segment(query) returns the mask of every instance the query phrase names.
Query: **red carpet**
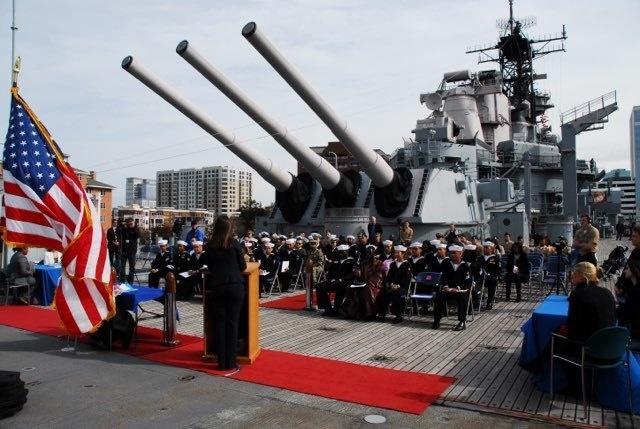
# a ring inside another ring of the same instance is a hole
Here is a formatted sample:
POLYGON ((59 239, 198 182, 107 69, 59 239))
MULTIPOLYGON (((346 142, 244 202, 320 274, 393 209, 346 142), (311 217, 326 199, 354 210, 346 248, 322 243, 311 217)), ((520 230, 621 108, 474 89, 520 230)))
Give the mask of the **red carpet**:
MULTIPOLYGON (((304 310, 306 307, 306 293, 289 296, 260 304, 260 307, 279 309, 290 310, 304 310)), ((314 293, 313 300, 313 305, 316 305, 315 295, 314 293)))
MULTIPOLYGON (((345 401, 416 414, 420 414, 454 382, 453 378, 434 375, 387 369, 263 349, 257 360, 251 365, 244 365, 242 371, 230 378, 345 401)), ((180 335, 181 345, 170 349, 161 345, 162 332, 155 329, 139 327, 138 347, 127 350, 115 349, 147 360, 199 371, 213 375, 220 375, 227 372, 218 371, 216 363, 206 363, 201 361, 203 349, 202 338, 180 335)), ((0 324, 49 335, 65 334, 58 326, 59 320, 55 312, 47 309, 23 306, 0 307, 0 324)))

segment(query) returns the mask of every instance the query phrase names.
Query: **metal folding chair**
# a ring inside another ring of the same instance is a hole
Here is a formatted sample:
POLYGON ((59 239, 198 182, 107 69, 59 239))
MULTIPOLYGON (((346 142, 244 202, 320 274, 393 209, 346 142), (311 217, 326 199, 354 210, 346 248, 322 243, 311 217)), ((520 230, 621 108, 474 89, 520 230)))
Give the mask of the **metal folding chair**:
POLYGON ((416 310, 416 315, 420 316, 419 309, 419 305, 422 301, 428 305, 429 302, 434 302, 436 294, 441 289, 440 281, 441 277, 441 273, 437 272, 422 272, 417 274, 413 282, 407 295, 408 304, 406 308, 408 318, 412 317, 414 306, 416 310))

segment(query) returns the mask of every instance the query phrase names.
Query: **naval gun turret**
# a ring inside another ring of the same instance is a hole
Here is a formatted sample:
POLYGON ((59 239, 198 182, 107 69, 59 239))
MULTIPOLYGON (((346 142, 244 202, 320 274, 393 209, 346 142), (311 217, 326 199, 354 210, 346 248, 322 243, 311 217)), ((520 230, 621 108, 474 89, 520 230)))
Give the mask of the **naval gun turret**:
MULTIPOLYGON (((188 41, 184 40, 178 44, 176 51, 183 58, 231 100, 258 124, 298 161, 302 164, 311 176, 319 182, 323 189, 325 197, 330 207, 353 207, 362 183, 360 175, 354 171, 342 173, 331 166, 328 162, 302 143, 285 127, 280 124, 249 98, 250 97, 234 83, 199 54, 195 48, 190 45, 188 41)), ((276 200, 280 210, 292 204, 299 205, 298 202, 281 198, 276 200)))
POLYGON ((319 117, 328 127, 359 163, 366 175, 370 177, 374 187, 374 201, 377 212, 384 217, 392 218, 398 216, 406 210, 410 201, 413 184, 413 176, 410 170, 403 167, 392 169, 380 155, 366 145, 349 129, 347 125, 306 81, 259 30, 256 23, 250 22, 242 29, 242 34, 319 117))
POLYGON ((235 135, 226 130, 212 118, 146 68, 131 56, 127 56, 122 62, 122 67, 133 76, 219 141, 228 149, 235 154, 252 168, 271 185, 276 189, 276 200, 285 219, 289 222, 298 222, 306 210, 312 195, 313 181, 309 174, 301 174, 298 178, 279 167, 270 160, 266 159, 250 147, 237 139, 235 135))

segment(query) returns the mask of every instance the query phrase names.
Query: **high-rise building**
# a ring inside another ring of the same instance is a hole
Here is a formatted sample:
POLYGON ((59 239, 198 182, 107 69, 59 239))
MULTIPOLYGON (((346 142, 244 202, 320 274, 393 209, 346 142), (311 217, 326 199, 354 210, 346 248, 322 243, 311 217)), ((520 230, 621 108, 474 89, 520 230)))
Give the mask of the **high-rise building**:
POLYGON ((227 166, 210 167, 175 170, 160 171, 156 173, 157 183, 157 206, 162 207, 172 207, 178 209, 201 209, 214 210, 217 215, 224 214, 231 216, 237 215, 240 206, 248 200, 253 199, 253 190, 252 173, 246 169, 227 166))
MULTIPOLYGON (((631 172, 632 178, 635 182, 635 192, 636 202, 640 201, 640 106, 634 106, 630 118, 630 147, 631 151, 630 155, 631 165, 631 172)), ((640 217, 640 208, 636 208, 636 217, 640 217)))
POLYGON ((138 205, 147 208, 156 208, 156 179, 146 179, 134 177, 128 177, 126 180, 126 206, 138 205))

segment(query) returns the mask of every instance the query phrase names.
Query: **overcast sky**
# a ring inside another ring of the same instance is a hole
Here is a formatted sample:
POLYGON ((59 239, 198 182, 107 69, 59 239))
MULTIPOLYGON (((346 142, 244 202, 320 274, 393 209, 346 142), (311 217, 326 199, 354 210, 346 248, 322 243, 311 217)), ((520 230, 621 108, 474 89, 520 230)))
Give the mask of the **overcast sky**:
MULTIPOLYGON (((156 171, 222 165, 245 166, 240 159, 121 68, 121 60, 129 54, 207 112, 224 127, 287 170, 295 173, 296 163, 273 139, 175 53, 176 44, 185 39, 308 146, 320 146, 337 139, 240 34, 244 25, 252 20, 359 136, 371 146, 390 153, 402 144, 402 137, 411 137, 415 122, 431 113, 419 101, 419 94, 436 90, 445 72, 464 69, 485 70, 499 66, 494 63, 477 64, 477 55, 464 53, 471 46, 495 43, 499 35, 495 20, 509 17, 508 0, 333 0, 325 1, 113 0, 106 2, 71 0, 16 0, 16 54, 22 57, 19 90, 77 169, 96 171, 98 180, 116 186, 115 204, 125 204, 125 177, 155 178, 156 171)), ((640 104, 640 85, 638 81, 640 42, 640 2, 636 0, 584 1, 515 0, 515 17, 535 16, 538 24, 524 32, 531 37, 560 33, 564 23, 568 36, 565 52, 546 56, 535 63, 535 72, 549 75, 538 87, 549 91, 556 108, 548 111, 554 131, 560 133, 559 114, 616 89, 619 109, 602 130, 577 136, 578 158, 595 158, 600 169, 629 168, 629 120, 632 107, 640 104)), ((11 77, 11 0, 0 1, 0 64, 7 90, 5 103, 0 102, 0 115, 7 125, 11 77)), ((274 189, 256 175, 255 199, 265 205, 275 200, 274 189)))

